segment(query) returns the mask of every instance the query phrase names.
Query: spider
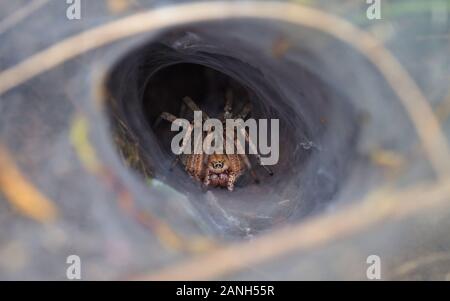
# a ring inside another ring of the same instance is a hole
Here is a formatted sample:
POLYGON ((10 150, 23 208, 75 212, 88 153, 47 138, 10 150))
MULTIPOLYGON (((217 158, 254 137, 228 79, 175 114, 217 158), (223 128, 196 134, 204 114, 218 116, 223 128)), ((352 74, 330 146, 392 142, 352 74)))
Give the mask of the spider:
MULTIPOLYGON (((210 155, 202 152, 199 154, 192 154, 184 155, 181 161, 184 166, 186 172, 194 179, 202 183, 205 188, 209 186, 214 187, 226 188, 230 191, 234 190, 235 181, 248 170, 256 183, 260 183, 246 154, 220 154, 214 153, 210 155)), ((251 113, 251 105, 249 102, 243 106, 242 110, 238 114, 234 114, 232 110, 233 96, 231 90, 228 90, 225 97, 225 101, 224 112, 221 117, 221 122, 224 123, 228 119, 245 119, 251 113)), ((209 118, 190 97, 186 96, 183 100, 180 111, 180 116, 184 115, 185 106, 194 111, 201 111, 205 119, 209 118)), ((173 122, 178 118, 174 115, 167 112, 162 112, 156 121, 154 127, 162 120, 173 122)), ((261 165, 260 154, 256 151, 256 156, 260 165, 272 176, 273 172, 267 166, 261 165)), ((246 131, 244 136, 247 143, 256 150, 254 145, 248 136, 246 131)), ((188 131, 183 139, 182 148, 184 148, 186 144, 191 131, 188 131)), ((171 170, 181 158, 179 154, 173 162, 171 166, 171 170)), ((237 148, 242 147, 235 138, 234 144, 237 148)), ((206 139, 211 136, 211 132, 207 132, 206 139)), ((191 130, 193 126, 191 121, 191 130)))

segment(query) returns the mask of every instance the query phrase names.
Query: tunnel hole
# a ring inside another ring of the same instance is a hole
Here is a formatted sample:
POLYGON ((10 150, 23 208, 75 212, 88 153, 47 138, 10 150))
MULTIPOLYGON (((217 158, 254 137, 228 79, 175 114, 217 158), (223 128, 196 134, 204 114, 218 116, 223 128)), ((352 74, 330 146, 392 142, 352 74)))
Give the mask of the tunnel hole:
MULTIPOLYGON (((155 180, 181 193, 198 212, 199 219, 203 219, 219 235, 227 237, 249 237, 290 221, 296 221, 321 211, 331 202, 345 180, 354 149, 357 135, 356 114, 341 92, 306 65, 275 55, 270 47, 260 47, 261 40, 271 37, 274 42, 280 39, 280 28, 272 23, 242 21, 246 26, 243 32, 235 22, 225 28, 224 23, 201 25, 167 31, 122 56, 110 72, 106 85, 110 96, 108 107, 116 144, 122 158, 130 168, 137 171, 148 183, 155 180), (224 189, 210 188, 205 192, 198 182, 189 177, 181 163, 171 170, 171 165, 175 157, 170 148, 171 138, 175 133, 170 130, 170 122, 161 122, 155 128, 155 122, 162 111, 192 120, 192 112, 188 111, 180 116, 182 97, 189 96, 206 112, 212 117, 219 117, 223 110, 227 90, 233 91, 234 109, 238 111, 247 101, 252 104, 251 117, 256 119, 265 118, 276 118, 280 120, 280 154, 278 164, 271 166, 275 174, 271 177, 257 163, 254 156, 250 156, 260 182, 256 183, 247 171, 237 182, 235 190, 231 192, 224 189), (249 38, 262 31, 268 34, 258 40, 249 38)), ((311 55, 311 62, 318 59, 313 52, 298 48, 295 54, 303 57, 311 55)))

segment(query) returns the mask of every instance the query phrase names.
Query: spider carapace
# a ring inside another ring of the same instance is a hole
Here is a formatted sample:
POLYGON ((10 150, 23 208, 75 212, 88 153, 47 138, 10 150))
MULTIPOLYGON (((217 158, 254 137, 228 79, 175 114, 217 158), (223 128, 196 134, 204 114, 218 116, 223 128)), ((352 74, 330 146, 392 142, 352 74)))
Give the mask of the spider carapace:
MULTIPOLYGON (((246 154, 220 154, 214 153, 210 155, 203 153, 198 154, 178 155, 172 164, 172 168, 179 160, 184 166, 185 170, 191 177, 200 182, 206 187, 219 187, 226 188, 230 191, 234 191, 234 185, 238 178, 248 171, 258 184, 259 181, 246 154)), ((247 103, 237 115, 232 112, 233 95, 230 90, 226 92, 224 112, 221 118, 222 122, 228 119, 246 119, 251 110, 251 104, 247 103)), ((180 111, 180 116, 183 115, 186 106, 193 111, 201 111, 197 104, 189 97, 184 97, 180 111)), ((155 126, 162 120, 166 120, 173 123, 178 117, 168 112, 163 112, 156 121, 155 126)), ((267 167, 263 166, 270 175, 274 173, 267 167)), ((245 138, 248 143, 251 143, 247 133, 245 133, 245 138)), ((208 115, 202 111, 202 115, 209 119, 208 115)), ((260 154, 256 155, 260 164, 260 154)), ((237 143, 235 138, 234 144, 237 143)))

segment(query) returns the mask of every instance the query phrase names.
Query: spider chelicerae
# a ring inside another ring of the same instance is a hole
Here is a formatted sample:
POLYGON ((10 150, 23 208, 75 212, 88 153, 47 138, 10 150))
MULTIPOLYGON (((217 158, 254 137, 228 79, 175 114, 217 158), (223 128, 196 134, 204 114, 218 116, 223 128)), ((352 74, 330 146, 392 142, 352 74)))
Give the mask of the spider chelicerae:
MULTIPOLYGON (((224 154, 214 152, 209 155, 203 151, 197 154, 186 154, 178 155, 171 165, 171 170, 179 160, 184 166, 186 172, 193 178, 203 184, 205 188, 209 186, 226 188, 230 191, 234 191, 234 187, 236 180, 246 172, 250 173, 256 183, 260 183, 253 169, 251 162, 246 154, 224 154)), ((225 97, 225 102, 224 111, 220 119, 224 125, 227 119, 240 119, 244 120, 251 114, 251 102, 245 104, 239 113, 233 113, 233 94, 231 90, 227 90, 225 97)), ((180 110, 180 116, 183 116, 186 106, 194 112, 198 111, 202 112, 202 116, 207 119, 211 118, 189 97, 187 96, 183 98, 180 110)), ((254 148, 258 162, 271 176, 273 173, 268 167, 261 164, 261 158, 245 129, 244 137, 249 146, 254 148)), ((162 112, 156 121, 154 127, 158 125, 161 120, 165 120, 171 122, 175 122, 179 118, 169 112, 162 112)), ((182 148, 186 147, 192 131, 193 125, 191 121, 190 127, 190 131, 187 132, 182 141, 182 148)), ((233 144, 237 148, 241 148, 246 146, 241 146, 235 137, 233 144)), ((205 139, 210 139, 212 132, 203 133, 205 139)), ((223 139, 223 143, 226 144, 226 139, 223 139)), ((226 136, 224 131, 224 137, 226 136)))

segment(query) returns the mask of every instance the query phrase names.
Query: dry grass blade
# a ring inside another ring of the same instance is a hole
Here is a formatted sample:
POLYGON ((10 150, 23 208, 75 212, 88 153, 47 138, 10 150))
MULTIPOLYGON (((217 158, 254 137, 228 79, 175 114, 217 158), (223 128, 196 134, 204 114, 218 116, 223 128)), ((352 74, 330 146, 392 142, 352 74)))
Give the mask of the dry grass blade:
POLYGON ((0 189, 14 208, 24 215, 29 217, 39 222, 48 222, 54 220, 57 215, 57 210, 52 201, 47 198, 31 183, 27 180, 15 164, 13 159, 4 147, 0 146, 0 189))

